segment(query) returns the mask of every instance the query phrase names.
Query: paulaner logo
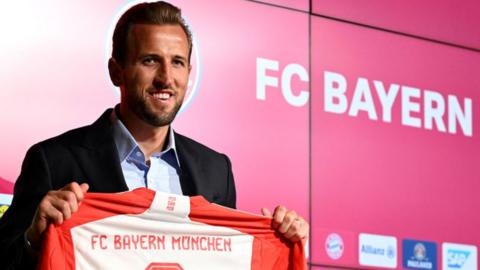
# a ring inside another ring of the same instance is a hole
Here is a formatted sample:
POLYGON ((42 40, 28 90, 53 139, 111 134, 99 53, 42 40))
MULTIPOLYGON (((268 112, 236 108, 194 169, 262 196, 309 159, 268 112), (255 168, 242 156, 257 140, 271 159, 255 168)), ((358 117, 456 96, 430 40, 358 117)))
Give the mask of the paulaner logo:
POLYGON ((442 243, 442 250, 443 258, 442 263, 443 269, 448 270, 477 270, 477 247, 472 245, 466 245, 450 243, 442 243))
POLYGON ((436 243, 432 242, 405 239, 402 241, 403 261, 403 267, 406 269, 418 269, 437 270, 437 247, 436 243))

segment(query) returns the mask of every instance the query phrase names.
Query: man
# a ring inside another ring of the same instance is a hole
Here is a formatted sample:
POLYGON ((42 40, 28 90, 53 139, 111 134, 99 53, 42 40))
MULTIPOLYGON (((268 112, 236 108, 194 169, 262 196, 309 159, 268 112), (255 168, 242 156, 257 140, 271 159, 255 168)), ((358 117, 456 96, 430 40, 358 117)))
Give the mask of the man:
MULTIPOLYGON (((109 61, 110 80, 121 89, 121 103, 113 109, 109 109, 92 125, 74 130, 32 146, 25 157, 21 173, 16 183, 12 205, 0 222, 0 253, 3 258, 0 263, 7 268, 33 268, 36 262, 35 257, 41 243, 43 233, 50 223, 60 224, 76 212, 86 192, 117 192, 129 190, 142 186, 166 192, 189 195, 203 195, 208 201, 235 208, 236 194, 229 158, 175 132, 169 127, 183 101, 191 68, 190 59, 192 48, 191 34, 182 17, 179 9, 165 2, 135 5, 120 18, 114 31, 112 57, 109 61)), ((282 207, 277 207, 273 215, 273 226, 285 237, 293 241, 305 241, 308 236, 308 224, 293 211, 289 211, 282 207)), ((263 215, 271 215, 268 209, 262 209, 263 215)))

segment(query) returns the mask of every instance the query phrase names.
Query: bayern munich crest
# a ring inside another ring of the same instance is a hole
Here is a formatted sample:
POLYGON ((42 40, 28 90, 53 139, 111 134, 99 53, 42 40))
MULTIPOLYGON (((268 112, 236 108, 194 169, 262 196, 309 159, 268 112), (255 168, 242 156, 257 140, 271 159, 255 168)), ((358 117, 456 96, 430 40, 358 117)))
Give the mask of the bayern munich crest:
POLYGON ((332 233, 327 236, 325 244, 325 249, 327 254, 331 259, 336 260, 340 259, 342 257, 344 250, 344 244, 343 240, 340 235, 339 235, 335 233, 332 233))

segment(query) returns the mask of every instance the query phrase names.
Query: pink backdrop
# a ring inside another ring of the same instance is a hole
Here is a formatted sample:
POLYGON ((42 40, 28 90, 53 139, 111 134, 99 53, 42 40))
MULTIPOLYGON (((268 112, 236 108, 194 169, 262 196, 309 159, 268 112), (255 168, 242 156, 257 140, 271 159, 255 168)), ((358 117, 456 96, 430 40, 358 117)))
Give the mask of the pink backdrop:
POLYGON ((464 0, 460 2, 455 0, 444 0, 440 1, 430 0, 405 2, 401 0, 391 0, 387 1, 379 0, 358 1, 356 0, 312 0, 312 12, 319 15, 331 17, 407 34, 416 36, 478 49, 480 48, 480 29, 478 26, 478 19, 480 15, 480 6, 477 0, 464 0))
MULTIPOLYGON (((474 211, 480 207, 480 199, 476 195, 480 189, 479 146, 478 119, 480 112, 477 103, 480 98, 480 78, 476 75, 480 67, 480 54, 469 51, 319 18, 313 18, 312 24, 312 89, 312 211, 313 243, 325 242, 324 228, 327 232, 344 231, 345 246, 355 250, 356 234, 366 232, 408 238, 479 245, 480 241, 477 230, 480 226, 480 218, 474 211), (447 106, 448 95, 456 95, 462 108, 465 97, 473 100, 472 119, 472 136, 466 135, 458 125, 456 134, 448 133, 448 113, 454 108, 447 106), (325 78, 327 72, 339 74, 346 79, 346 97, 348 109, 344 112, 332 113, 325 105, 330 85, 325 78), (447 132, 442 132, 434 123, 431 129, 426 129, 425 104, 428 94, 424 91, 437 92, 445 101, 445 115, 441 118, 447 132), (354 92, 360 91, 357 82, 359 78, 366 78, 378 121, 370 119, 368 110, 360 110, 356 116, 349 115, 350 107, 354 106, 354 92), (421 127, 412 127, 402 123, 402 108, 407 107, 402 98, 405 86, 419 89, 419 97, 409 99, 420 106, 418 112, 410 112, 412 117, 421 121, 421 127), (383 110, 374 80, 382 82, 386 91, 392 91, 391 84, 398 84, 399 90, 391 110, 391 122, 384 121, 383 110)), ((356 256, 335 261, 326 256, 322 245, 313 245, 311 258, 316 262, 359 267, 356 256)))

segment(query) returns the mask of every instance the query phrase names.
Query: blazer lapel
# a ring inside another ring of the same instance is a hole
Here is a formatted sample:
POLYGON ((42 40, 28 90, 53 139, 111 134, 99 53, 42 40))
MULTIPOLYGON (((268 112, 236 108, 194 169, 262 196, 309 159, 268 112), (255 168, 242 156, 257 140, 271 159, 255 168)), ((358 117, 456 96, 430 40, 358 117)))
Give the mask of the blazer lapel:
POLYGON ((83 140, 79 142, 78 147, 73 152, 77 154, 80 165, 83 169, 90 187, 89 191, 98 192, 118 192, 128 190, 121 168, 117 150, 114 141, 111 121, 110 116, 113 110, 108 108, 97 121, 92 124, 83 140))
POLYGON ((196 156, 192 154, 192 149, 189 149, 187 144, 182 137, 175 132, 174 134, 175 138, 176 150, 177 150, 180 164, 180 182, 183 194, 189 196, 193 196, 197 195, 202 194, 199 179, 201 179, 201 172, 199 169, 199 161, 196 156))

